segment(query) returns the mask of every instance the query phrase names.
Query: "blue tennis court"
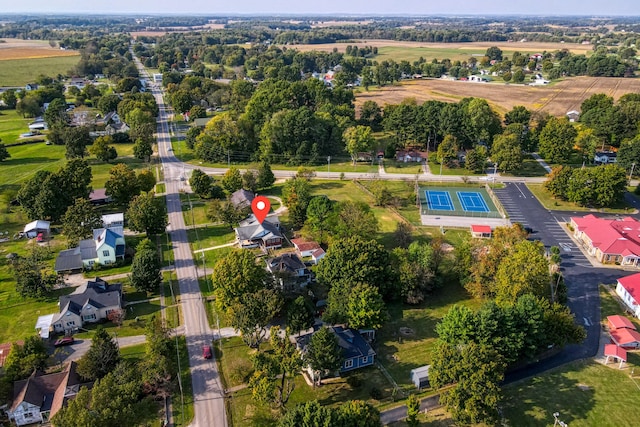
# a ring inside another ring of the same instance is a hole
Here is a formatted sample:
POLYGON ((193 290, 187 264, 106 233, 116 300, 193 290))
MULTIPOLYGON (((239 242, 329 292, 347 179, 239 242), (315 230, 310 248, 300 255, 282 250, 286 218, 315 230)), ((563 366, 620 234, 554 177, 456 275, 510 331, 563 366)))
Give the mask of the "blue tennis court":
POLYGON ((482 196, 479 192, 466 192, 458 191, 457 196, 461 204, 464 211, 473 212, 489 212, 490 210, 487 204, 482 196))
POLYGON ((426 190, 425 193, 427 202, 429 209, 433 210, 454 211, 455 209, 449 191, 440 191, 426 190))

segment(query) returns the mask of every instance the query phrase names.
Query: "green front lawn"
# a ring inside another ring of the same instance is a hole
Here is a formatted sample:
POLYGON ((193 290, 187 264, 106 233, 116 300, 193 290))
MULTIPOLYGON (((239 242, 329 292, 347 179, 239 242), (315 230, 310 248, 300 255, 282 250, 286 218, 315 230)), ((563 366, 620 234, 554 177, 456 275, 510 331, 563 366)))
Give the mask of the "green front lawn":
POLYGON ((637 404, 640 397, 640 378, 631 378, 629 369, 618 370, 616 363, 605 366, 590 360, 572 363, 518 383, 509 385, 503 389, 505 398, 503 409, 504 415, 511 426, 554 426, 554 413, 558 411, 560 420, 572 427, 591 426, 630 426, 635 425, 634 419, 640 416, 640 409, 637 404))
MULTIPOLYGON (((18 141, 20 134, 29 132, 28 124, 34 120, 31 118, 24 118, 14 110, 0 110, 0 139, 3 144, 11 144, 18 141)), ((43 145, 43 143, 39 143, 39 145, 43 145)))
POLYGON ((216 225, 212 226, 200 227, 187 230, 188 238, 191 243, 192 250, 202 249, 221 245, 233 242, 235 239, 235 232, 227 225, 216 225))
POLYGON ((410 371, 415 368, 429 364, 431 360, 431 349, 437 337, 435 326, 451 307, 457 304, 464 305, 474 309, 478 309, 482 302, 472 298, 462 287, 455 283, 447 283, 443 288, 436 291, 422 304, 415 306, 410 306, 398 303, 389 304, 388 308, 391 318, 378 332, 376 338, 376 346, 377 358, 385 367, 397 383, 402 387, 408 390, 413 387, 410 378, 410 371))
POLYGON ((546 176, 548 172, 539 164, 536 160, 529 156, 524 158, 521 168, 517 170, 510 173, 502 172, 501 171, 501 175, 507 176, 526 177, 541 177, 546 176))
POLYGON ((405 163, 390 159, 384 159, 384 166, 385 172, 389 173, 408 174, 419 174, 423 173, 422 164, 414 162, 409 162, 405 163))

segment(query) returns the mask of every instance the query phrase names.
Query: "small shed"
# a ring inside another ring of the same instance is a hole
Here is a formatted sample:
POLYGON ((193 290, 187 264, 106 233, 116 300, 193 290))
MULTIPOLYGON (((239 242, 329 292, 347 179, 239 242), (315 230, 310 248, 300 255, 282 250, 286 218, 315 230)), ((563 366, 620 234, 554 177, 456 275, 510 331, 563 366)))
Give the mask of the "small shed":
POLYGON ((490 226, 486 225, 471 225, 471 233, 472 237, 477 238, 491 238, 492 236, 492 230, 490 226))
POLYGON ((574 122, 578 121, 580 114, 581 113, 575 110, 571 110, 566 113, 566 115, 568 118, 570 122, 574 122))
POLYGON ((40 232, 48 236, 50 231, 50 222, 42 220, 37 220, 29 223, 24 227, 24 233, 28 238, 32 238, 36 237, 40 232))
POLYGON ((54 314, 49 314, 47 315, 39 316, 36 324, 35 328, 42 339, 48 339, 51 330, 51 326, 53 321, 54 314))
POLYGON ((415 386, 419 389, 429 387, 429 371, 430 365, 427 365, 420 367, 410 370, 411 380, 415 386))
POLYGON ((605 361, 605 365, 608 364, 610 358, 614 358, 614 360, 620 362, 619 368, 622 369, 623 363, 627 361, 627 351, 621 347, 614 344, 606 344, 604 350, 604 354, 606 357, 605 361))
POLYGON ((635 325, 626 317, 618 315, 614 315, 612 316, 608 316, 607 319, 609 330, 613 330, 623 328, 631 329, 636 330, 635 325))

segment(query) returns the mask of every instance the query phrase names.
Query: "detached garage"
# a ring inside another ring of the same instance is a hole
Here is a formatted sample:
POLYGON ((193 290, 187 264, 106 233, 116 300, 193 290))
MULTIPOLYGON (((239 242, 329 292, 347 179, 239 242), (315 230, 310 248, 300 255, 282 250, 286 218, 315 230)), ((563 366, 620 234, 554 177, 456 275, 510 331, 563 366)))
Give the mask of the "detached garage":
POLYGON ((36 220, 25 225, 24 229, 24 233, 28 238, 32 238, 36 237, 39 233, 43 233, 46 236, 48 236, 50 231, 50 222, 42 220, 36 220))

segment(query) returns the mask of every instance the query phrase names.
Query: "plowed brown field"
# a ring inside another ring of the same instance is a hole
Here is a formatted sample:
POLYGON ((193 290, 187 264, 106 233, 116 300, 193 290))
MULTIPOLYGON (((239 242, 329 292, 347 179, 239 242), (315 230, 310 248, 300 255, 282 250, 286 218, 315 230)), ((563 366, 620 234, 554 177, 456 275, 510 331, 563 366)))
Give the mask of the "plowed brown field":
POLYGON ((616 99, 629 92, 640 93, 640 79, 626 78, 609 78, 575 77, 566 79, 555 84, 543 86, 531 86, 495 83, 478 83, 435 79, 431 80, 419 80, 405 81, 398 85, 384 87, 380 89, 365 91, 356 94, 356 103, 357 107, 368 100, 373 100, 382 106, 386 104, 397 104, 408 98, 413 98, 419 103, 429 100, 456 102, 465 97, 475 97, 484 98, 501 113, 511 110, 515 105, 522 105, 534 111, 544 111, 557 116, 561 116, 574 109, 578 109, 583 101, 592 95, 598 93, 604 93, 616 99))

